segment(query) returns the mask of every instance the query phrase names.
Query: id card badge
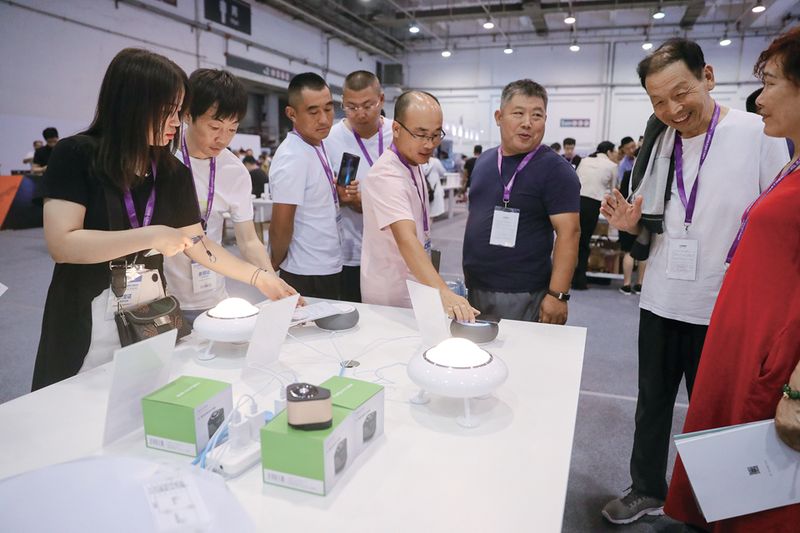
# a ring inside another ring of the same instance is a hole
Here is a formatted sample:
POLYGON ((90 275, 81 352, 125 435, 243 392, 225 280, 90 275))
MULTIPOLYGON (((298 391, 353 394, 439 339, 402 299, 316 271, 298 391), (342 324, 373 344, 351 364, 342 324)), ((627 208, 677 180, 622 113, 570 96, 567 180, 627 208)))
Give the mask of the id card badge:
POLYGON ((668 239, 668 246, 667 268, 666 273, 669 279, 693 281, 696 279, 696 272, 698 253, 698 241, 694 239, 668 239))
POLYGON ((191 268, 193 292, 197 294, 214 289, 217 284, 217 274, 209 268, 193 261, 191 263, 191 268))
POLYGON ((520 213, 518 209, 497 206, 494 211, 489 244, 492 245, 512 248, 515 247, 520 213))
POLYGON ((113 291, 109 290, 109 298, 106 311, 106 320, 112 320, 119 307, 124 309, 147 303, 165 296, 159 272, 155 269, 147 269, 139 265, 127 268, 126 273, 127 282, 124 294, 119 299, 114 295, 113 291))

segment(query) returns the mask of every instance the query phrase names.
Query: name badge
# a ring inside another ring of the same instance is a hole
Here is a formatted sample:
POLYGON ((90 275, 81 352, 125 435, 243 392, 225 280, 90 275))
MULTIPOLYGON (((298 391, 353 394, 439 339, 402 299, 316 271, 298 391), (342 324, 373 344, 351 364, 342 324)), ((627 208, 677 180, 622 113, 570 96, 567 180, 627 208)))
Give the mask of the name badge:
POLYGON ((489 244, 492 245, 512 248, 515 247, 520 213, 518 209, 496 206, 494 212, 489 244))
POLYGON ((193 261, 192 260, 191 267, 193 292, 196 294, 214 289, 217 285, 217 277, 216 273, 207 267, 193 261))
POLYGON ((137 266, 126 269, 127 286, 124 293, 119 299, 114 295, 113 291, 109 291, 109 298, 106 311, 106 320, 113 320, 114 314, 118 311, 119 307, 126 309, 150 302, 165 296, 159 272, 155 269, 147 269, 138 264, 137 266))
POLYGON ((693 281, 696 279, 696 272, 698 253, 698 241, 694 239, 668 239, 668 253, 666 275, 670 279, 693 281))

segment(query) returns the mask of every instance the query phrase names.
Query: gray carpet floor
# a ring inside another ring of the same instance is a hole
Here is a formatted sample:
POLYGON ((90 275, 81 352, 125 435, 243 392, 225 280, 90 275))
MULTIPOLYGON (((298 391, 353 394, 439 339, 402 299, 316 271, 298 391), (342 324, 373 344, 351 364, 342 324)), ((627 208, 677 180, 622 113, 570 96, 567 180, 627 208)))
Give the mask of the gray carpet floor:
MULTIPOLYGON (((636 332, 638 323, 638 298, 618 293, 619 281, 609 285, 591 285, 589 291, 575 292, 570 304, 569 325, 588 327, 587 341, 563 526, 563 532, 681 532, 682 526, 665 517, 647 517, 630 526, 613 526, 605 522, 600 515, 601 507, 629 485, 628 462, 631 449, 637 390, 636 332)), ((45 246, 41 229, 0 232, 0 282, 9 288, 0 299, 0 404, 29 392, 46 291, 51 278, 53 265, 45 246)), ((442 251, 441 270, 447 279, 461 276, 461 251, 466 214, 465 208, 459 204, 453 218, 435 221, 432 228, 434 246, 442 251)), ((683 386, 679 394, 672 430, 679 433, 686 413, 687 398, 683 386)), ((231 294, 238 296, 252 294, 250 287, 234 282, 229 285, 231 294)), ((672 446, 670 464, 674 462, 675 450, 672 446)), ((528 531, 537 531, 533 523, 528 531)))

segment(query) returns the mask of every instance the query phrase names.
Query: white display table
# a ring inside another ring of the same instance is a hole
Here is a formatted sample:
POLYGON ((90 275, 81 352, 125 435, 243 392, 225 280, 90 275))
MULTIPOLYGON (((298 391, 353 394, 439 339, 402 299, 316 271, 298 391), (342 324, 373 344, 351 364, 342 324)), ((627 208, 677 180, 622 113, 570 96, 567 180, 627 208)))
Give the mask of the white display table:
MULTIPOLYGON (((507 363, 510 377, 490 398, 472 401, 472 413, 481 426, 466 430, 455 422, 463 407, 461 400, 433 397, 428 405, 412 405, 407 400, 418 391, 407 377, 405 365, 421 344, 411 310, 359 304, 360 324, 350 332, 328 333, 313 327, 294 328, 289 332, 303 342, 287 338, 276 371, 291 369, 304 381, 317 383, 339 372, 338 356, 358 359, 362 364, 344 375, 372 381, 386 378, 385 435, 353 463, 328 496, 322 497, 262 483, 261 470, 257 466, 227 484, 261 531, 307 529, 331 532, 421 531, 430 532, 561 531, 585 342, 585 329, 502 320, 498 338, 484 347, 507 363)), ((124 455, 189 464, 191 458, 146 448, 141 430, 107 447, 102 446, 103 427, 112 367, 108 364, 44 389, 0 405, 0 424, 5 438, 0 439, 0 478, 93 454, 124 455)), ((247 370, 242 379, 243 347, 233 347, 212 361, 198 362, 194 356, 203 343, 191 335, 175 349, 173 377, 185 374, 212 377, 233 383, 234 397, 257 392, 260 407, 271 407, 279 385, 260 371, 247 370)))

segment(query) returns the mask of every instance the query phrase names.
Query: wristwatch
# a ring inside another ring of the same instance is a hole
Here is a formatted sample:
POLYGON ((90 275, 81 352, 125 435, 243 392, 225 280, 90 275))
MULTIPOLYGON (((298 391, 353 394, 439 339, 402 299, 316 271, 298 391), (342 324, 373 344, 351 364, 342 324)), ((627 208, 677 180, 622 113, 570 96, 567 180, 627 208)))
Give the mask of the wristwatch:
POLYGON ((548 289, 547 294, 559 300, 559 301, 566 302, 570 299, 570 294, 567 293, 554 291, 550 289, 548 289))

